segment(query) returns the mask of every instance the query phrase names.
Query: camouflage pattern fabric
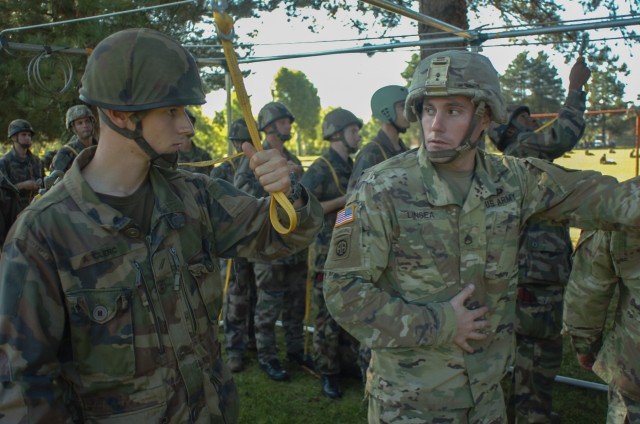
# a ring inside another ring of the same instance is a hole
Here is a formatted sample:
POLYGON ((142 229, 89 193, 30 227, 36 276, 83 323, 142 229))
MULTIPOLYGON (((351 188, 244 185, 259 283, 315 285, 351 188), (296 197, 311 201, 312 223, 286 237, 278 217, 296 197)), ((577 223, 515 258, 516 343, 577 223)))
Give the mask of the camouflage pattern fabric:
POLYGON ((63 180, 22 213, 8 236, 0 263, 0 361, 0 415, 8 422, 99 422, 236 423, 238 416, 238 397, 231 375, 220 357, 217 320, 222 302, 222 288, 218 266, 219 257, 244 257, 266 260, 304 248, 321 228, 322 209, 313 195, 300 211, 299 227, 291 235, 279 235, 270 225, 268 210, 270 199, 255 199, 224 182, 200 175, 151 166, 149 176, 155 198, 150 234, 142 234, 131 221, 100 201, 80 174, 96 150, 90 147, 80 154, 63 180))
MULTIPOLYGON (((17 154, 14 147, 3 156, 0 160, 0 172, 6 176, 11 183, 15 185, 21 182, 31 180, 37 181, 43 179, 42 170, 39 158, 32 154, 30 150, 27 151, 27 155, 25 159, 21 159, 17 154)), ((35 190, 20 190, 18 202, 18 212, 22 211, 31 201, 38 192, 35 190)))
MULTIPOLYGON (((315 370, 322 374, 334 375, 340 373, 343 366, 353 368, 357 363, 357 341, 340 327, 331 316, 327 310, 323 294, 324 267, 336 219, 337 211, 324 214, 324 222, 323 229, 316 238, 310 250, 313 256, 311 263, 313 267, 312 279, 313 283, 313 299, 317 307, 317 311, 314 323, 313 339, 315 370)), ((351 160, 345 161, 335 150, 330 148, 323 156, 324 160, 319 158, 314 161, 303 176, 301 183, 322 202, 343 196, 346 191, 353 164, 351 160), (325 160, 330 163, 341 187, 337 187, 332 171, 325 160)))
POLYGON ((0 255, 2 251, 2 245, 9 229, 17 217, 18 202, 17 201, 19 193, 18 189, 0 172, 0 255))
POLYGON ((234 183, 235 173, 239 166, 242 157, 238 157, 236 158, 227 160, 220 164, 216 166, 211 170, 210 175, 213 178, 219 178, 224 180, 232 184, 234 183))
POLYGON ((583 232, 577 245, 574 257, 574 265, 565 295, 564 322, 564 331, 571 336, 573 346, 576 352, 582 354, 597 354, 592 370, 609 385, 609 396, 616 401, 609 404, 609 416, 626 416, 628 421, 613 419, 607 423, 640 422, 640 361, 638 354, 640 343, 640 272, 640 233, 619 231, 612 232, 598 231, 594 232, 583 232), (617 305, 611 330, 605 331, 608 307, 617 294, 617 305))
POLYGON ((452 191, 440 177, 421 146, 370 168, 361 178, 344 211, 340 213, 341 224, 335 227, 325 268, 325 297, 328 309, 337 322, 364 344, 372 348, 372 356, 367 378, 366 393, 386 404, 392 403, 409 411, 448 410, 479 408, 506 409, 502 397, 485 406, 485 394, 495 392, 513 359, 513 332, 518 264, 517 250, 522 224, 535 215, 554 222, 570 221, 576 227, 615 229, 640 225, 640 209, 634 197, 640 187, 640 179, 635 179, 619 184, 614 178, 590 171, 572 171, 535 158, 521 159, 476 152, 475 172, 469 193, 462 206, 452 202, 452 191), (449 300, 471 282, 477 287, 466 307, 471 308, 488 307, 486 340, 468 342, 476 352, 468 354, 452 342, 457 330, 455 314, 449 300))
MULTIPOLYGON (((180 150, 178 153, 178 163, 189 163, 194 162, 207 161, 212 159, 211 155, 205 150, 196 145, 192 139, 191 141, 192 145, 192 149, 188 152, 184 152, 180 150)), ((199 173, 207 175, 210 175, 213 169, 213 166, 198 167, 194 166, 185 165, 181 166, 178 166, 178 169, 182 169, 190 172, 199 173)))
POLYGON ((408 148, 400 139, 400 151, 395 151, 387 135, 380 129, 376 136, 368 143, 361 148, 356 157, 348 187, 348 191, 351 192, 363 172, 372 166, 382 162, 387 159, 408 150, 408 148))
POLYGON ((233 268, 227 288, 224 313, 224 348, 230 358, 234 356, 242 358, 249 346, 255 346, 255 332, 254 317, 257 299, 257 292, 254 272, 252 264, 244 258, 235 258, 233 262, 233 268))
MULTIPOLYGON (((541 221, 529 220, 522 230, 519 251, 519 291, 516 308, 516 349, 514 366, 508 398, 509 407, 515 418, 516 423, 550 422, 552 410, 552 390, 555 377, 560 368, 562 356, 561 316, 563 292, 571 271, 572 246, 568 226, 541 221)), ((585 126, 584 117, 586 93, 582 91, 570 90, 556 121, 548 129, 538 132, 519 132, 517 142, 507 145, 503 154, 522 158, 531 157, 552 161, 573 148, 582 136, 585 126)))
MULTIPOLYGON (((74 134, 70 141, 57 152, 54 157, 51 166, 51 171, 58 170, 63 172, 67 172, 76 156, 86 147, 78 138, 77 135, 74 134)), ((97 145, 97 141, 94 137, 92 141, 92 145, 97 145)))

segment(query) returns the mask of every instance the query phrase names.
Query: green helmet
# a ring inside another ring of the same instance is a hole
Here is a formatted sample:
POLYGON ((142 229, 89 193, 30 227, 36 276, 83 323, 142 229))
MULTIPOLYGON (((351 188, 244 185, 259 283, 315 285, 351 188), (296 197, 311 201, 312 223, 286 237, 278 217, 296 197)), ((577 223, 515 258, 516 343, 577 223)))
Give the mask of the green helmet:
POLYGON ((75 120, 87 117, 95 124, 95 118, 93 114, 89 108, 85 105, 74 105, 69 108, 66 113, 65 124, 66 128, 71 129, 72 124, 75 120))
POLYGON ((488 58, 477 53, 458 50, 451 50, 437 53, 429 56, 421 61, 414 72, 405 106, 405 112, 409 120, 413 122, 418 119, 420 112, 416 110, 417 105, 422 103, 423 97, 437 97, 460 96, 469 97, 475 105, 484 102, 491 108, 492 120, 498 123, 506 123, 505 101, 501 91, 498 75, 488 58))
POLYGON ((239 118, 232 122, 229 130, 229 134, 228 138, 232 141, 246 141, 251 140, 251 138, 246 122, 243 118, 239 118))
POLYGON ((294 117, 284 104, 277 102, 270 102, 263 106, 258 115, 258 129, 263 132, 267 126, 278 120, 282 118, 288 117, 291 121, 293 123, 295 119, 294 117))
POLYGON ((362 128, 363 124, 362 120, 358 119, 353 113, 345 109, 340 108, 331 111, 325 115, 322 126, 322 135, 324 140, 331 141, 332 136, 349 126, 354 124, 361 128, 362 128))
POLYGON ((379 89, 372 95, 371 102, 371 108, 373 117, 382 121, 392 123, 397 119, 395 108, 395 104, 399 102, 403 102, 407 99, 408 92, 407 88, 396 85, 389 85, 379 89))
POLYGON ((30 132, 32 136, 36 133, 29 122, 23 119, 17 119, 10 122, 8 129, 8 137, 9 139, 13 136, 21 132, 30 132))
POLYGON ((161 107, 205 104, 205 98, 196 62, 192 55, 176 41, 164 34, 154 30, 142 28, 120 31, 106 38, 97 45, 90 56, 81 82, 80 99, 85 103, 99 107, 119 111, 145 111, 161 107))

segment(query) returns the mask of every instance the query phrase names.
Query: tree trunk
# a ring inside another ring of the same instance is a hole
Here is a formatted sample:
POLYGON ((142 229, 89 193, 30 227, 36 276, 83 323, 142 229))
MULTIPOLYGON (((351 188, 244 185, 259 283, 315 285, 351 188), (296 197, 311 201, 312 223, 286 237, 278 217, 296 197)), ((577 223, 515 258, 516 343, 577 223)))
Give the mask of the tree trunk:
MULTIPOLYGON (((425 15, 447 23, 461 29, 468 29, 469 25, 467 15, 467 7, 466 0, 420 0, 420 12, 425 15)), ((421 59, 435 52, 452 48, 464 47, 466 42, 459 42, 457 43, 445 43, 423 46, 421 49, 421 59)), ((443 32, 443 30, 419 23, 418 27, 420 39, 424 40, 442 37, 451 35, 443 32)))

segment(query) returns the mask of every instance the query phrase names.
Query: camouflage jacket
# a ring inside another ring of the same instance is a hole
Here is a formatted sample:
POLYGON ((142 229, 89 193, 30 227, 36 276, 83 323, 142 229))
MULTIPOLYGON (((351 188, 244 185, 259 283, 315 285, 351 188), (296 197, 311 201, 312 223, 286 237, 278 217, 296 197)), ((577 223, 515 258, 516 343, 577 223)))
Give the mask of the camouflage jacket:
POLYGON ((480 403, 484 392, 496 389, 512 361, 517 275, 517 248, 522 224, 535 214, 552 221, 570 221, 574 226, 620 228, 622 224, 640 226, 640 205, 632 201, 640 188, 639 178, 618 184, 615 179, 592 171, 572 171, 535 158, 524 159, 492 155, 479 151, 476 155, 476 170, 464 205, 454 204, 452 192, 426 157, 425 148, 421 147, 390 159, 368 170, 361 178, 343 211, 339 212, 326 263, 324 293, 329 311, 339 324, 373 350, 366 387, 368 393, 386 402, 396 402, 418 410, 430 408, 468 408, 480 403), (457 330, 455 313, 449 301, 471 282, 477 287, 467 307, 488 306, 486 340, 469 342, 476 352, 469 355, 452 342, 457 330))
MULTIPOLYGON (((0 159, 0 172, 4 174, 9 180, 9 181, 15 185, 23 181, 32 180, 37 181, 43 179, 42 170, 39 158, 28 151, 25 159, 20 159, 13 148, 0 159)), ((31 201, 37 193, 37 191, 25 190, 20 190, 18 205, 18 211, 23 210, 31 201)))
MULTIPOLYGON (((234 186, 239 189, 258 198, 268 195, 255 177, 255 175, 249 166, 249 161, 243 156, 242 156, 234 178, 234 186)), ((270 262, 276 264, 283 264, 292 265, 307 261, 308 250, 306 249, 294 255, 270 262)), ((287 149, 283 148, 285 159, 302 167, 300 160, 287 149)), ((262 144, 263 149, 269 149, 272 147, 264 140, 262 144)))
POLYGON ((640 234, 635 232, 621 232, 592 231, 583 233, 577 245, 573 268, 565 296, 564 321, 564 331, 570 335, 576 352, 582 354, 597 353, 597 359, 592 370, 607 383, 635 401, 640 403, 640 361, 638 354, 640 347, 640 249, 640 234), (617 295, 617 306, 612 329, 605 332, 605 323, 610 302, 614 301, 617 295))
POLYGON ((17 216, 18 199, 19 191, 0 171, 0 253, 2 250, 1 246, 4 242, 7 232, 17 216))
POLYGON ((241 162, 242 156, 226 160, 212 169, 210 175, 213 178, 220 178, 232 184, 234 183, 234 178, 237 170, 241 162))
POLYGON ((353 171, 349 182, 348 191, 351 192, 358 180, 365 170, 398 154, 408 150, 407 146, 400 139, 400 151, 395 151, 388 136, 380 129, 376 136, 369 142, 361 148, 356 157, 353 168, 353 171))
MULTIPOLYGON (((313 194, 317 197, 320 202, 334 199, 341 196, 345 195, 353 164, 352 160, 345 161, 335 150, 331 149, 321 157, 315 160, 304 174, 301 183, 313 194), (338 180, 336 185, 336 180, 334 176, 334 172, 338 180), (331 164, 332 170, 327 163, 327 162, 331 164)), ((315 257, 313 262, 315 271, 322 271, 324 266, 336 218, 337 211, 324 214, 324 222, 323 229, 316 238, 312 250, 315 257)))
MULTIPOLYGON (((519 284, 566 285, 571 271, 571 262, 572 246, 568 225, 553 224, 542 221, 530 220, 523 229, 521 238, 519 260, 519 284)), ((586 92, 570 90, 564 106, 560 111, 557 119, 552 126, 540 132, 525 132, 519 134, 517 143, 513 143, 506 148, 504 154, 522 158, 533 157, 552 161, 572 149, 577 143, 584 132, 585 124, 583 116, 585 110, 586 92)))
MULTIPOLYGON (((188 163, 205 161, 212 160, 211 156, 208 152, 201 148, 197 146, 193 140, 191 140, 192 146, 192 150, 188 152, 178 151, 178 163, 188 163)), ((179 165, 178 169, 186 170, 186 171, 208 175, 210 174, 213 168, 213 165, 208 166, 200 167, 202 166, 179 165)))
POLYGON ((100 201, 80 174, 96 150, 90 147, 80 154, 63 180, 23 212, 9 234, 0 263, 0 359, 0 422, 32 422, 187 423, 235 423, 238 416, 237 392, 229 371, 223 364, 218 342, 218 316, 223 300, 218 257, 246 257, 267 260, 300 250, 312 241, 322 224, 322 209, 313 195, 299 212, 300 223, 295 232, 283 237, 271 227, 269 219, 269 198, 254 199, 225 182, 194 173, 151 167, 150 180, 155 197, 150 233, 146 236, 127 218, 100 201))
MULTIPOLYGON (((51 171, 58 170, 63 172, 67 172, 73 161, 86 146, 78 139, 77 135, 74 134, 70 141, 60 149, 58 151, 54 157, 51 166, 51 171)), ((94 138, 91 145, 97 145, 97 140, 94 138)))

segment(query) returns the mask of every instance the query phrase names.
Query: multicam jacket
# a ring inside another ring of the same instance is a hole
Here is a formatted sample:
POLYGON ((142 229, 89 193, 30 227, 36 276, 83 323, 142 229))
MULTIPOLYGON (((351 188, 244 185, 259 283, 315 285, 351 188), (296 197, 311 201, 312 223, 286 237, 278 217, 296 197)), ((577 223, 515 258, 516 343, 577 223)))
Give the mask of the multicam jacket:
MULTIPOLYGON (((27 151, 27 155, 25 159, 21 159, 17 154, 14 147, 3 156, 0 160, 0 171, 8 178, 11 183, 15 185, 21 182, 31 180, 37 181, 43 179, 42 170, 39 158, 32 154, 30 150, 27 151)), ((18 202, 18 212, 23 210, 31 201, 38 192, 34 190, 20 190, 18 202)))
POLYGON ((607 383, 626 396, 640 403, 640 360, 638 354, 640 347, 640 258, 640 234, 636 232, 622 232, 591 231, 582 233, 574 257, 574 265, 565 296, 564 321, 564 331, 570 335, 576 352, 582 354, 597 353, 597 359, 592 370, 607 383), (613 327, 608 331, 604 330, 610 301, 614 300, 617 295, 617 307, 614 317, 613 327))
POLYGON ((80 174, 96 149, 83 150, 66 175, 50 192, 25 210, 9 234, 0 266, 0 422, 27 422, 192 423, 235 423, 238 416, 237 392, 229 371, 222 362, 218 340, 218 315, 223 301, 218 258, 239 256, 268 260, 300 250, 310 243, 320 229, 323 210, 312 195, 306 206, 299 210, 299 226, 294 233, 282 237, 269 225, 269 198, 255 199, 224 182, 198 174, 151 167, 150 180, 156 198, 149 235, 145 235, 128 219, 100 201, 80 174))
MULTIPOLYGON (((334 149, 330 149, 323 156, 315 160, 304 174, 301 183, 313 194, 317 197, 320 202, 331 200, 341 196, 345 195, 353 164, 350 158, 346 162, 334 149)), ((314 242, 312 250, 315 256, 314 267, 315 271, 322 271, 324 266, 336 218, 337 211, 324 214, 324 221, 323 230, 319 233, 314 242)))
POLYGON ((422 410, 433 408, 468 408, 481 403, 484 393, 495 390, 512 361, 516 287, 517 283, 517 250, 521 226, 533 215, 586 228, 602 227, 619 228, 623 225, 640 225, 640 206, 628 199, 637 199, 640 181, 636 179, 617 185, 616 179, 590 171, 573 171, 539 160, 490 155, 480 151, 476 154, 476 168, 468 196, 462 206, 455 203, 453 193, 438 174, 422 147, 389 159, 365 172, 348 201, 344 211, 339 212, 325 268, 324 294, 330 312, 339 324, 372 350, 366 391, 384 402, 400 402, 407 408, 422 410), (457 330, 455 313, 449 301, 471 282, 477 287, 467 307, 488 306, 487 339, 470 342, 476 353, 468 354, 452 342, 457 330))
MULTIPOLYGON (((194 141, 191 139, 192 147, 191 151, 187 152, 179 151, 178 154, 178 163, 188 163, 197 162, 208 161, 212 159, 211 155, 205 150, 196 145, 194 141)), ((179 165, 178 169, 186 170, 190 172, 201 173, 207 175, 211 173, 213 166, 199 166, 183 165, 179 165)))
MULTIPOLYGON (((535 220, 531 220, 524 225, 521 238, 519 260, 519 284, 554 285, 566 286, 571 270, 571 261, 572 247, 568 225, 554 224, 547 222, 535 220)), ((585 126, 583 115, 585 110, 586 92, 570 90, 564 105, 559 112, 558 118, 549 129, 538 132, 519 132, 517 142, 512 143, 505 148, 504 154, 522 158, 533 157, 552 161, 573 148, 582 136, 585 126)))
MULTIPOLYGON (((67 172, 73 161, 86 146, 78 139, 77 135, 74 134, 70 141, 61 148, 58 151, 54 157, 51 166, 51 170, 58 170, 63 172, 67 172)), ((94 137, 92 140, 92 146, 97 145, 97 141, 94 137)))
POLYGON ((408 150, 407 146, 399 139, 400 151, 395 151, 389 138, 381 129, 376 136, 369 142, 361 148, 357 155, 354 163, 353 170, 348 187, 350 193, 365 170, 398 154, 408 150))

